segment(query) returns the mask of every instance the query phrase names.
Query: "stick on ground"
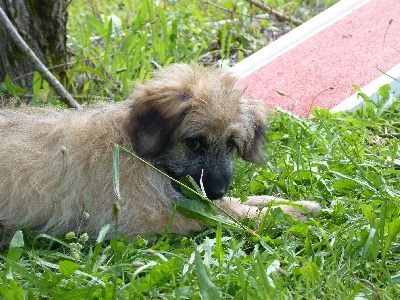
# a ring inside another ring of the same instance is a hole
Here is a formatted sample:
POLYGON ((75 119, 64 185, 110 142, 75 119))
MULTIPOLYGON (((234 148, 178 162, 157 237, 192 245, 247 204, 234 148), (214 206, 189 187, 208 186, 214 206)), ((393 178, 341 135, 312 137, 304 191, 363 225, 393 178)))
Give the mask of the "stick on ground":
POLYGON ((16 44, 21 51, 30 59, 35 68, 41 75, 52 87, 59 96, 62 101, 72 108, 80 109, 81 108, 79 104, 68 92, 61 84, 56 78, 46 67, 39 59, 18 33, 2 8, 0 6, 0 21, 5 27, 8 33, 12 39, 16 44))
POLYGON ((281 22, 283 21, 287 21, 292 23, 297 26, 299 26, 303 24, 304 23, 300 20, 298 20, 289 16, 286 16, 276 11, 260 2, 256 0, 246 0, 246 1, 255 6, 268 13, 271 15, 275 16, 276 19, 281 22))

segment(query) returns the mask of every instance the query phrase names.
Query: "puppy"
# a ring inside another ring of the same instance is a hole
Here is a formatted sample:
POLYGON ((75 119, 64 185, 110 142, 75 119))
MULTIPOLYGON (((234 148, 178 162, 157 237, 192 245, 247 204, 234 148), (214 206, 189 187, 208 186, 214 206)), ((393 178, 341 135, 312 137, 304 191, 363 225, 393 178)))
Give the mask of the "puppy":
MULTIPOLYGON (((28 227, 37 232, 49 232, 59 234, 80 230, 96 233, 106 224, 115 222, 115 204, 119 202, 118 229, 131 237, 163 231, 169 223, 170 231, 187 234, 204 229, 206 225, 177 213, 172 220, 174 202, 183 197, 178 185, 136 158, 121 152, 119 159, 119 173, 120 199, 115 193, 113 179, 113 154, 111 142, 123 146, 175 179, 190 175, 199 185, 203 185, 207 196, 237 218, 252 217, 260 215, 259 207, 277 199, 266 196, 251 197, 243 204, 240 200, 225 197, 233 173, 233 158, 237 155, 248 161, 261 162, 264 156, 264 140, 266 125, 266 110, 264 104, 243 97, 243 91, 236 86, 237 78, 227 71, 215 68, 206 68, 198 65, 174 64, 162 70, 146 83, 137 85, 127 101, 116 104, 105 104, 81 111, 33 108, 0 111, 0 231, 6 232, 19 227, 28 227)), ((282 206, 283 210, 296 218, 308 219, 302 211, 289 206, 282 206)), ((314 216, 321 207, 316 202, 300 201, 302 205, 314 216)))

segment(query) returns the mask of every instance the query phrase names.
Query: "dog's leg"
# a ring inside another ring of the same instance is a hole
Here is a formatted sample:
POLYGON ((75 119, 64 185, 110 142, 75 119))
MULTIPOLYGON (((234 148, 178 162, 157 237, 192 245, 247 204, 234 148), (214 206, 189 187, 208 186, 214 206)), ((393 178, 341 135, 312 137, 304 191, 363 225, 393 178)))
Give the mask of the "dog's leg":
MULTIPOLYGON (((290 202, 284 199, 272 196, 250 196, 244 204, 252 206, 265 206, 272 202, 290 202)), ((291 202, 303 207, 314 217, 318 215, 321 209, 320 204, 314 201, 301 200, 303 201, 297 201, 291 202)), ((279 207, 286 213, 290 214, 296 218, 296 213, 297 215, 300 211, 304 216, 304 212, 294 207, 283 205, 285 204, 281 204, 277 206, 279 207)))
MULTIPOLYGON (((266 214, 269 208, 267 206, 272 202, 289 202, 287 200, 271 196, 250 196, 246 202, 242 202, 240 199, 234 198, 230 198, 226 197, 222 200, 220 200, 216 203, 222 208, 234 216, 239 218, 252 217, 261 217, 266 214)), ((272 208, 278 207, 282 209, 284 213, 291 215, 293 218, 305 221, 309 219, 307 213, 300 209, 292 206, 288 206, 280 203, 279 205, 273 205, 272 208)), ((298 201, 293 203, 299 205, 303 207, 314 217, 320 212, 321 208, 320 204, 316 202, 310 201, 298 201)))

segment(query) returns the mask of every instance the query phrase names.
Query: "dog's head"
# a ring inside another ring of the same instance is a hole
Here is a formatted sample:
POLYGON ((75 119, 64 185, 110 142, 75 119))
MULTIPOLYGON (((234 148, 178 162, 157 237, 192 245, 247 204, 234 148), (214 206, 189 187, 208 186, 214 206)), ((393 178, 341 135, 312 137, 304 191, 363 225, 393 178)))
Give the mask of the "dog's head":
POLYGON ((260 162, 264 156, 264 140, 266 124, 266 107, 258 101, 243 98, 241 89, 235 87, 237 78, 225 70, 214 68, 207 68, 197 65, 174 64, 157 73, 155 77, 144 84, 136 86, 135 90, 130 97, 133 101, 129 126, 133 149, 138 155, 147 160, 176 179, 189 175, 199 184, 201 180, 209 199, 220 199, 227 191, 233 172, 233 158, 236 153, 247 161, 260 162))

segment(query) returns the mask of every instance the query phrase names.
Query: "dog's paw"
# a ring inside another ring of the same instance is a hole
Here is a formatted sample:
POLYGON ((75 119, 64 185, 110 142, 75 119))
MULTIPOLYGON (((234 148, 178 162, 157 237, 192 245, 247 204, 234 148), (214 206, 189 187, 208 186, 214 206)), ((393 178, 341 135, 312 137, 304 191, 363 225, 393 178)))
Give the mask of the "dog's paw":
POLYGON ((272 209, 277 207, 281 208, 284 213, 288 214, 294 218, 305 221, 309 221, 309 215, 314 217, 318 215, 321 209, 320 204, 316 202, 303 200, 305 201, 290 202, 284 199, 278 198, 271 196, 250 196, 247 201, 243 203, 238 199, 226 199, 221 201, 220 205, 234 215, 240 218, 251 217, 249 218, 258 217, 262 217, 270 209, 266 207, 271 204, 272 209), (291 206, 290 203, 302 206, 306 210, 294 206, 296 205, 291 206), (280 202, 276 205, 270 202, 280 202), (284 205, 285 202, 290 205, 284 205))
POLYGON ((308 221, 310 215, 313 217, 317 216, 321 209, 321 207, 318 202, 306 201, 299 201, 295 202, 291 202, 298 205, 301 205, 305 210, 292 206, 282 205, 275 206, 273 207, 278 207, 282 209, 283 212, 291 216, 292 218, 304 221, 308 221))
POLYGON ((304 201, 299 201, 295 202, 293 202, 302 206, 314 217, 318 215, 320 213, 321 209, 321 205, 317 202, 313 201, 309 201, 303 200, 304 201))

